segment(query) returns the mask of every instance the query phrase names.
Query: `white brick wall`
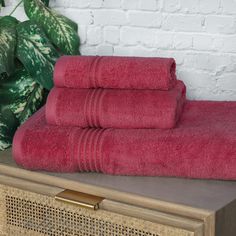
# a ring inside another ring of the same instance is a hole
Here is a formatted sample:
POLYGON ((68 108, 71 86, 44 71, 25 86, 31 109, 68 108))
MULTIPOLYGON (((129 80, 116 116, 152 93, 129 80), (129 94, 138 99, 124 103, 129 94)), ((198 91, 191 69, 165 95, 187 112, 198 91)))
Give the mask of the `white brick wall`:
MULTIPOLYGON (((117 55, 163 57, 174 57, 177 62, 177 71, 179 78, 183 80, 187 84, 188 90, 188 97, 192 99, 227 100, 236 100, 236 0, 51 0, 51 6, 65 15, 76 21, 79 25, 79 34, 82 42, 81 53, 87 55, 117 55)), ((5 0, 7 5, 1 12, 2 15, 9 13, 19 0, 5 0)), ((27 19, 26 18, 21 7, 14 14, 21 20, 27 19)))

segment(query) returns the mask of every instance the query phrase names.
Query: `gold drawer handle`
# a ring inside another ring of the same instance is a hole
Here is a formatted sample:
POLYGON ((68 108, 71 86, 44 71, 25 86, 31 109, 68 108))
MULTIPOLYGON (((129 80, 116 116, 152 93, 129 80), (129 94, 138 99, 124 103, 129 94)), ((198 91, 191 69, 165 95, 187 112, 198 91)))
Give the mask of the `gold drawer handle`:
POLYGON ((99 203, 101 203, 104 198, 92 195, 79 192, 70 190, 64 190, 56 195, 55 198, 56 200, 61 201, 65 203, 69 203, 74 204, 78 206, 83 207, 94 210, 98 210, 99 208, 99 203))

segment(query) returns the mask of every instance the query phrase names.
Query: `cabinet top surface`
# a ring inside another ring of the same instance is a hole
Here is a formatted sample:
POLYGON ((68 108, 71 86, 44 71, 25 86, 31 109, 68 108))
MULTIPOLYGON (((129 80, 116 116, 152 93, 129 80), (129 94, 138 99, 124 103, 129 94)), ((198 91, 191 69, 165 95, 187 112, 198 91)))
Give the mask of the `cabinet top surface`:
POLYGON ((30 180, 40 182, 40 177, 42 174, 50 180, 50 178, 56 179, 58 181, 58 185, 64 181, 69 181, 76 185, 85 184, 91 186, 101 187, 110 190, 115 190, 117 191, 140 196, 147 198, 155 199, 169 202, 208 210, 215 211, 223 207, 223 206, 236 199, 236 181, 199 180, 175 178, 157 177, 148 177, 112 176, 95 173, 80 173, 66 174, 42 172, 33 172, 25 170, 17 166, 17 165, 12 158, 10 149, 6 151, 0 152, 0 174, 5 174, 30 180))

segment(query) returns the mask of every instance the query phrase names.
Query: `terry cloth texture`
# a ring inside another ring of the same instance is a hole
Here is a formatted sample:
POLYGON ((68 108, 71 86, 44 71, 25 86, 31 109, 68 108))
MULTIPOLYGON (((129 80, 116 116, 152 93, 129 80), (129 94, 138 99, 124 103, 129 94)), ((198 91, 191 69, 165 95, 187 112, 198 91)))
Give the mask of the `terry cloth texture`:
POLYGON ((133 57, 102 56, 101 56, 61 56, 55 65, 54 74, 54 83, 56 87, 83 88, 109 88, 132 89, 149 89, 168 90, 174 87, 176 83, 176 64, 174 58, 155 58, 133 57))
POLYGON ((45 113, 45 108, 41 109, 20 127, 16 132, 13 143, 13 155, 17 163, 25 168, 32 170, 43 170, 61 172, 71 172, 92 171, 115 175, 169 176, 195 178, 236 180, 236 102, 218 102, 196 101, 188 101, 184 107, 184 111, 178 126, 174 129, 163 130, 159 129, 99 129, 89 128, 83 129, 76 127, 60 127, 46 124, 45 113))
POLYGON ((184 105, 186 97, 186 89, 184 84, 182 81, 178 81, 176 87, 168 91, 150 90, 107 89, 76 89, 60 88, 54 87, 51 91, 48 97, 46 107, 46 119, 49 124, 61 126, 95 127, 110 128, 162 128, 166 129, 175 127, 182 113, 182 109, 184 105))

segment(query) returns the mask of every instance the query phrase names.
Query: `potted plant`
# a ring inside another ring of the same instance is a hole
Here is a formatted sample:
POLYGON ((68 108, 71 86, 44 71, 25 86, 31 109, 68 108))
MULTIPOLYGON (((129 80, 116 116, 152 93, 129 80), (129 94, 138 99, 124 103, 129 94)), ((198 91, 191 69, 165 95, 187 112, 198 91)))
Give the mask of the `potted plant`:
MULTIPOLYGON (((18 3, 10 15, 0 17, 0 150, 3 150, 11 146, 12 139, 16 128, 27 119, 44 104, 48 92, 53 86, 53 70, 56 60, 62 55, 79 55, 79 43, 78 28, 77 24, 66 17, 58 13, 49 7, 49 0, 23 0, 18 3), (25 12, 29 20, 22 22, 12 16, 16 8, 23 2, 25 12)), ((0 5, 4 7, 4 0, 0 0, 0 5)))

